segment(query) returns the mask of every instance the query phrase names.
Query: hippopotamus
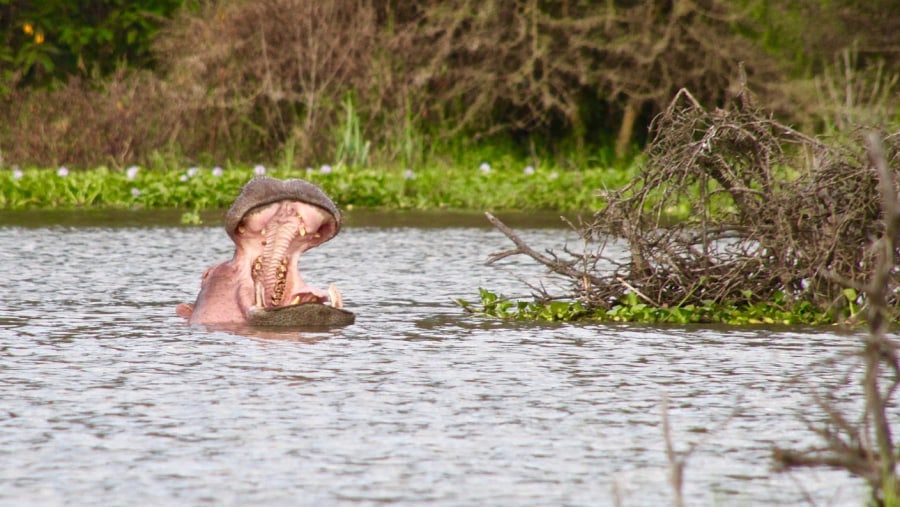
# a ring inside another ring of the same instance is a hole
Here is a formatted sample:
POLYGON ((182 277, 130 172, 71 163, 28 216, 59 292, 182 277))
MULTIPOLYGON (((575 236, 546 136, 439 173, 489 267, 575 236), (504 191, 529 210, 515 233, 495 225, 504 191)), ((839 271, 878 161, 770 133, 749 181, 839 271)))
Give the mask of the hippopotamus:
POLYGON ((175 312, 191 324, 214 325, 239 325, 307 328, 350 325, 356 320, 354 314, 344 309, 340 292, 333 284, 324 290, 307 285, 299 273, 298 260, 302 253, 335 237, 341 229, 342 215, 329 197, 316 185, 300 179, 280 180, 269 177, 256 177, 246 184, 225 216, 225 230, 236 246, 232 259, 208 268, 202 275, 200 292, 194 304, 179 304, 175 312))

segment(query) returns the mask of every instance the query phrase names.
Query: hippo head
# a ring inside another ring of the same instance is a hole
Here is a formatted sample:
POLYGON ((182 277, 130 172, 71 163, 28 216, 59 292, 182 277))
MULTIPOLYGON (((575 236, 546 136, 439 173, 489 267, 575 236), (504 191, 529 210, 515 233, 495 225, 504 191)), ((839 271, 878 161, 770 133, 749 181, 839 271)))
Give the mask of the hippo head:
POLYGON ((246 185, 225 216, 225 229, 236 246, 232 260, 208 268, 202 277, 200 292, 194 304, 180 304, 177 309, 178 314, 189 319, 190 324, 313 327, 347 325, 353 323, 355 315, 343 309, 340 293, 332 284, 327 291, 306 285, 298 269, 298 260, 302 253, 331 239, 340 231, 341 215, 335 204, 316 186, 300 179, 282 180, 258 176, 246 185))

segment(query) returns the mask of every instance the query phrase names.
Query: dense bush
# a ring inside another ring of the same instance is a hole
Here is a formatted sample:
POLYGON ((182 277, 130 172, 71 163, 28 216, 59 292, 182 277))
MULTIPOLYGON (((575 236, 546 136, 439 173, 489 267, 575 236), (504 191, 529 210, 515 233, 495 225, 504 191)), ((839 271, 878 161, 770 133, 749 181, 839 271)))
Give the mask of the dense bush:
POLYGON ((197 15, 183 15, 170 25, 156 47, 165 65, 168 79, 178 87, 194 92, 189 118, 196 137, 189 139, 189 151, 206 151, 222 156, 241 157, 251 153, 276 153, 286 146, 307 157, 322 157, 333 154, 335 131, 342 116, 342 104, 347 97, 354 104, 365 104, 364 110, 370 117, 377 112, 379 95, 377 69, 386 64, 384 55, 379 55, 380 37, 372 2, 353 0, 318 1, 314 0, 265 0, 254 2, 224 0, 207 4, 197 15))
POLYGON ((405 60, 414 64, 417 79, 427 83, 426 109, 452 133, 469 132, 486 136, 498 131, 542 132, 551 137, 574 136, 580 141, 598 141, 597 133, 618 129, 626 143, 631 137, 634 115, 643 111, 645 124, 681 86, 701 91, 705 102, 722 102, 740 61, 747 61, 752 77, 769 80, 777 68, 772 58, 758 49, 749 39, 736 35, 730 24, 745 22, 730 3, 716 0, 661 2, 539 2, 535 0, 449 0, 425 7, 405 47, 405 60))
POLYGON ((407 151, 412 132, 426 135, 435 143, 459 138, 479 140, 496 134, 534 136, 553 141, 574 137, 576 144, 601 142, 602 132, 618 129, 624 115, 630 116, 620 135, 629 142, 635 116, 642 111, 647 121, 679 87, 690 86, 705 93, 704 100, 722 101, 738 62, 746 59, 751 75, 769 81, 777 68, 771 58, 728 27, 741 19, 722 2, 711 0, 700 2, 575 3, 526 0, 453 0, 435 3, 404 1, 342 0, 326 3, 309 0, 223 1, 209 4, 197 15, 182 16, 160 37, 157 47, 171 79, 180 86, 205 91, 196 107, 209 136, 187 151, 203 149, 231 156, 260 151, 296 150, 302 157, 325 157, 335 153, 335 129, 346 128, 348 106, 362 121, 362 135, 380 147, 391 147, 388 156, 407 151))
MULTIPOLYGON (((0 0, 0 22, 8 30, 0 52, 4 85, 13 100, 0 104, 0 145, 6 162, 81 165, 141 162, 159 152, 197 160, 288 161, 300 167, 339 160, 354 166, 376 161, 412 166, 435 154, 458 156, 494 143, 530 156, 584 155, 616 142, 619 156, 646 134, 646 128, 679 88, 688 87, 705 106, 719 106, 734 88, 740 61, 762 105, 776 112, 782 121, 816 129, 849 127, 857 118, 896 120, 898 58, 889 49, 896 22, 870 5, 858 10, 855 1, 769 0, 650 0, 595 2, 516 0, 450 0, 429 3, 410 0, 214 0, 180 11, 156 34, 157 24, 181 2, 177 0, 105 1, 81 10, 77 2, 58 0, 40 3, 0 0), (37 85, 68 76, 78 77, 47 92, 37 85), (869 27, 864 34, 853 25, 865 14, 869 27), (152 62, 152 72, 133 71, 152 62), (126 62, 129 66, 97 79, 126 62)), ((887 8, 887 0, 875 0, 876 7, 887 8)))
POLYGON ((52 167, 65 164, 77 167, 105 164, 122 167, 135 160, 147 161, 153 155, 177 152, 180 148, 182 109, 178 107, 180 92, 146 71, 118 72, 111 80, 96 82, 73 76, 66 83, 38 93, 24 89, 11 90, 5 101, 0 101, 0 115, 5 121, 0 128, 0 144, 3 159, 12 164, 52 167))

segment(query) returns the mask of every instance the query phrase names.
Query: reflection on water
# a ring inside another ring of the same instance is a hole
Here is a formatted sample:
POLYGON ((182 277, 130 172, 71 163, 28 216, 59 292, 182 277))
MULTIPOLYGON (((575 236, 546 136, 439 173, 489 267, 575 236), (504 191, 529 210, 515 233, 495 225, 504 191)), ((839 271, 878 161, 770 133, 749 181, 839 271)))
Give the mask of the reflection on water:
MULTIPOLYGON (((422 228, 395 223, 362 225, 362 219, 331 242, 303 256, 300 269, 311 284, 340 286, 347 307, 357 313, 357 324, 334 331, 257 336, 187 327, 174 313, 175 304, 194 298, 203 268, 231 256, 231 246, 222 229, 145 225, 140 227, 0 226, 0 384, 3 390, 0 411, 0 505, 339 505, 343 504, 528 505, 615 505, 614 489, 625 506, 670 504, 659 410, 662 394, 668 395, 677 447, 703 442, 687 464, 687 501, 694 505, 807 505, 804 494, 825 505, 860 505, 866 493, 863 485, 838 471, 818 470, 781 474, 771 472, 771 445, 806 446, 817 442, 796 416, 798 409, 815 418, 807 386, 789 379, 817 359, 848 350, 857 338, 823 331, 507 323, 463 315, 452 299, 476 297, 479 286, 510 294, 528 293, 509 273, 482 265, 488 253, 509 247, 502 234, 480 227, 422 228), (742 412, 722 429, 713 431, 738 405, 742 412)), ((560 245, 563 230, 529 229, 521 233, 538 247, 560 245)), ((816 382, 827 382, 841 373, 819 372, 816 382)))

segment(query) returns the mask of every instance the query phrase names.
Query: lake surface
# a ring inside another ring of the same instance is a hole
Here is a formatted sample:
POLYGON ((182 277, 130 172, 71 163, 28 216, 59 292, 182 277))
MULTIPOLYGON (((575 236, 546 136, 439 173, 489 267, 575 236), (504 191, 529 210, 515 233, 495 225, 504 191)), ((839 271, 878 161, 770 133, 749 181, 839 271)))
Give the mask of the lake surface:
MULTIPOLYGON (((672 504, 661 422, 661 399, 668 397, 676 449, 700 443, 687 462, 685 492, 689 505, 862 505, 868 492, 862 483, 842 472, 823 469, 776 473, 770 458, 773 445, 800 449, 819 443, 797 415, 817 418, 809 384, 836 381, 843 372, 817 367, 809 383, 791 381, 817 361, 852 350, 861 336, 831 330, 510 323, 463 314, 453 298, 477 299, 478 287, 523 297, 529 290, 509 272, 522 271, 532 282, 541 279, 540 267, 514 259, 497 268, 482 265, 488 254, 512 246, 507 239, 478 220, 412 220, 399 215, 352 216, 341 235, 301 258, 301 273, 314 286, 339 285, 347 308, 357 313, 357 324, 335 331, 257 336, 189 327, 173 313, 176 304, 195 298, 202 270, 231 256, 232 246, 221 226, 179 227, 175 217, 114 214, 103 219, 67 217, 61 225, 43 225, 47 217, 5 216, 0 225, 0 505, 218 505, 651 506, 672 504)), ((568 234, 561 228, 520 228, 521 235, 537 247, 559 247, 568 234)))

